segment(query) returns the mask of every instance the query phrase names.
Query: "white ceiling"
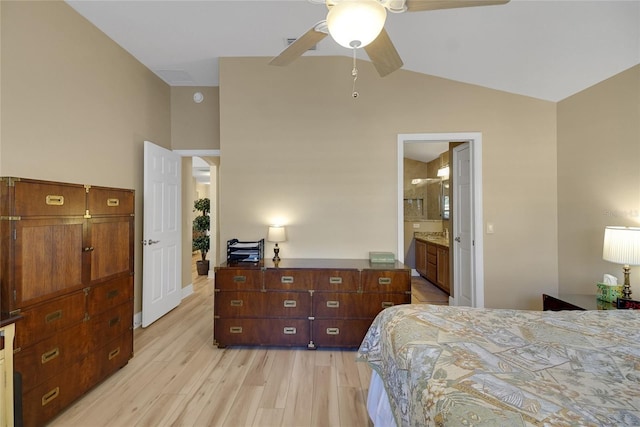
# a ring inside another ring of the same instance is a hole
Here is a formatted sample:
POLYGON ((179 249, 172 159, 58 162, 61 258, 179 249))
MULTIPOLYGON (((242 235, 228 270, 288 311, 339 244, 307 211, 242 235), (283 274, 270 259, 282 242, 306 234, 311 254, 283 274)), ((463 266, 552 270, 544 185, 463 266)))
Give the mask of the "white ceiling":
MULTIPOLYGON (((505 5, 397 14, 389 13, 385 27, 404 62, 405 69, 552 101, 557 101, 640 63, 640 0, 603 0, 595 1, 573 0, 512 0, 505 5)), ((168 83, 175 86, 218 86, 218 57, 275 56, 285 48, 285 39, 298 37, 326 16, 326 6, 306 0, 254 0, 157 1, 151 0, 81 0, 66 2, 168 83)), ((328 37, 318 44, 318 49, 305 54, 319 56, 352 55, 328 37)), ((366 54, 360 50, 357 57, 367 59, 366 54)))

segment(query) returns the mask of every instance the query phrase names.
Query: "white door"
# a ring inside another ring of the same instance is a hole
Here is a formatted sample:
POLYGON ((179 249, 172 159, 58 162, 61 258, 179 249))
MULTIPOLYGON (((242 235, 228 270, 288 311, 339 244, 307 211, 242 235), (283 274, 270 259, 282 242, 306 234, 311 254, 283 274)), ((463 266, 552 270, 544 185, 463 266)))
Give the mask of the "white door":
POLYGON ((454 148, 453 158, 454 166, 453 171, 455 175, 453 184, 454 212, 453 220, 454 270, 454 297, 456 305, 467 306, 474 306, 475 300, 473 293, 474 288, 473 277, 473 232, 471 171, 470 152, 470 144, 467 142, 454 148))
POLYGON ((177 306, 181 299, 181 156, 145 140, 144 145, 143 243, 142 325, 146 327, 177 306))

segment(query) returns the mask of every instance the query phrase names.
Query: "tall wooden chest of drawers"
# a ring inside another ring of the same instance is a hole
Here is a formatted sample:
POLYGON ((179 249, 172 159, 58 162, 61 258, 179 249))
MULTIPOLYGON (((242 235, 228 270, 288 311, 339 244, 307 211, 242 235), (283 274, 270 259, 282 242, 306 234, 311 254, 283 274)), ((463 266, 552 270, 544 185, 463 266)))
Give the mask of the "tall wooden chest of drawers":
POLYGON ((372 264, 367 260, 325 259, 289 259, 280 261, 277 265, 267 260, 254 264, 237 263, 225 264, 215 269, 214 318, 214 343, 220 347, 236 345, 306 346, 312 349, 318 347, 355 347, 359 346, 371 322, 382 309, 393 305, 409 303, 411 288, 409 268, 400 263, 388 264, 372 264))
POLYGON ((134 191, 130 190, 4 177, 0 179, 0 302, 3 313, 19 314, 22 318, 16 326, 14 366, 21 379, 22 396, 15 396, 22 401, 24 426, 41 426, 90 388, 127 363, 133 353, 133 287, 134 191))

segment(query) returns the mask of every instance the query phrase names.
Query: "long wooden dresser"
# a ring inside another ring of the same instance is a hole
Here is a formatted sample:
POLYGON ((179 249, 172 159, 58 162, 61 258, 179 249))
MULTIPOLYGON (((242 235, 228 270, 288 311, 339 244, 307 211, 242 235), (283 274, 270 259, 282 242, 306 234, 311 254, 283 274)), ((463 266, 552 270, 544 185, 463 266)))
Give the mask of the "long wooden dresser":
POLYGON ((15 417, 26 426, 41 426, 96 384, 127 363, 133 353, 133 291, 134 191, 130 190, 4 177, 0 179, 0 252, 1 308, 4 313, 23 317, 16 325, 14 364, 22 394, 15 396, 23 411, 15 417))
POLYGON ((386 307, 410 302, 411 284, 410 269, 399 262, 391 264, 373 264, 366 260, 330 259, 285 259, 276 264, 268 260, 257 263, 243 263, 223 264, 215 269, 214 318, 214 343, 221 347, 232 345, 305 346, 311 349, 318 347, 358 347, 375 316, 386 307))

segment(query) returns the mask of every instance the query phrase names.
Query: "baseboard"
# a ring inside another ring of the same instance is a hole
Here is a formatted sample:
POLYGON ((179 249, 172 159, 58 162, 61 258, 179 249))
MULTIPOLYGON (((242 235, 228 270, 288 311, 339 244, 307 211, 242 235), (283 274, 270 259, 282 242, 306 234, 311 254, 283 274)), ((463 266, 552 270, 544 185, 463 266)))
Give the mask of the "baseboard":
POLYGON ((142 319, 142 313, 140 312, 134 314, 133 323, 133 328, 136 329, 140 327, 141 327, 142 319))
POLYGON ((184 299, 189 296, 193 294, 194 292, 193 288, 193 284, 190 284, 185 287, 182 288, 182 299, 184 299))
MULTIPOLYGON (((139 312, 134 314, 133 323, 133 328, 136 329, 140 327, 141 327, 142 319, 142 314, 143 313, 139 312)), ((193 284, 189 284, 188 286, 182 288, 182 299, 184 299, 194 293, 193 286, 193 284)))

